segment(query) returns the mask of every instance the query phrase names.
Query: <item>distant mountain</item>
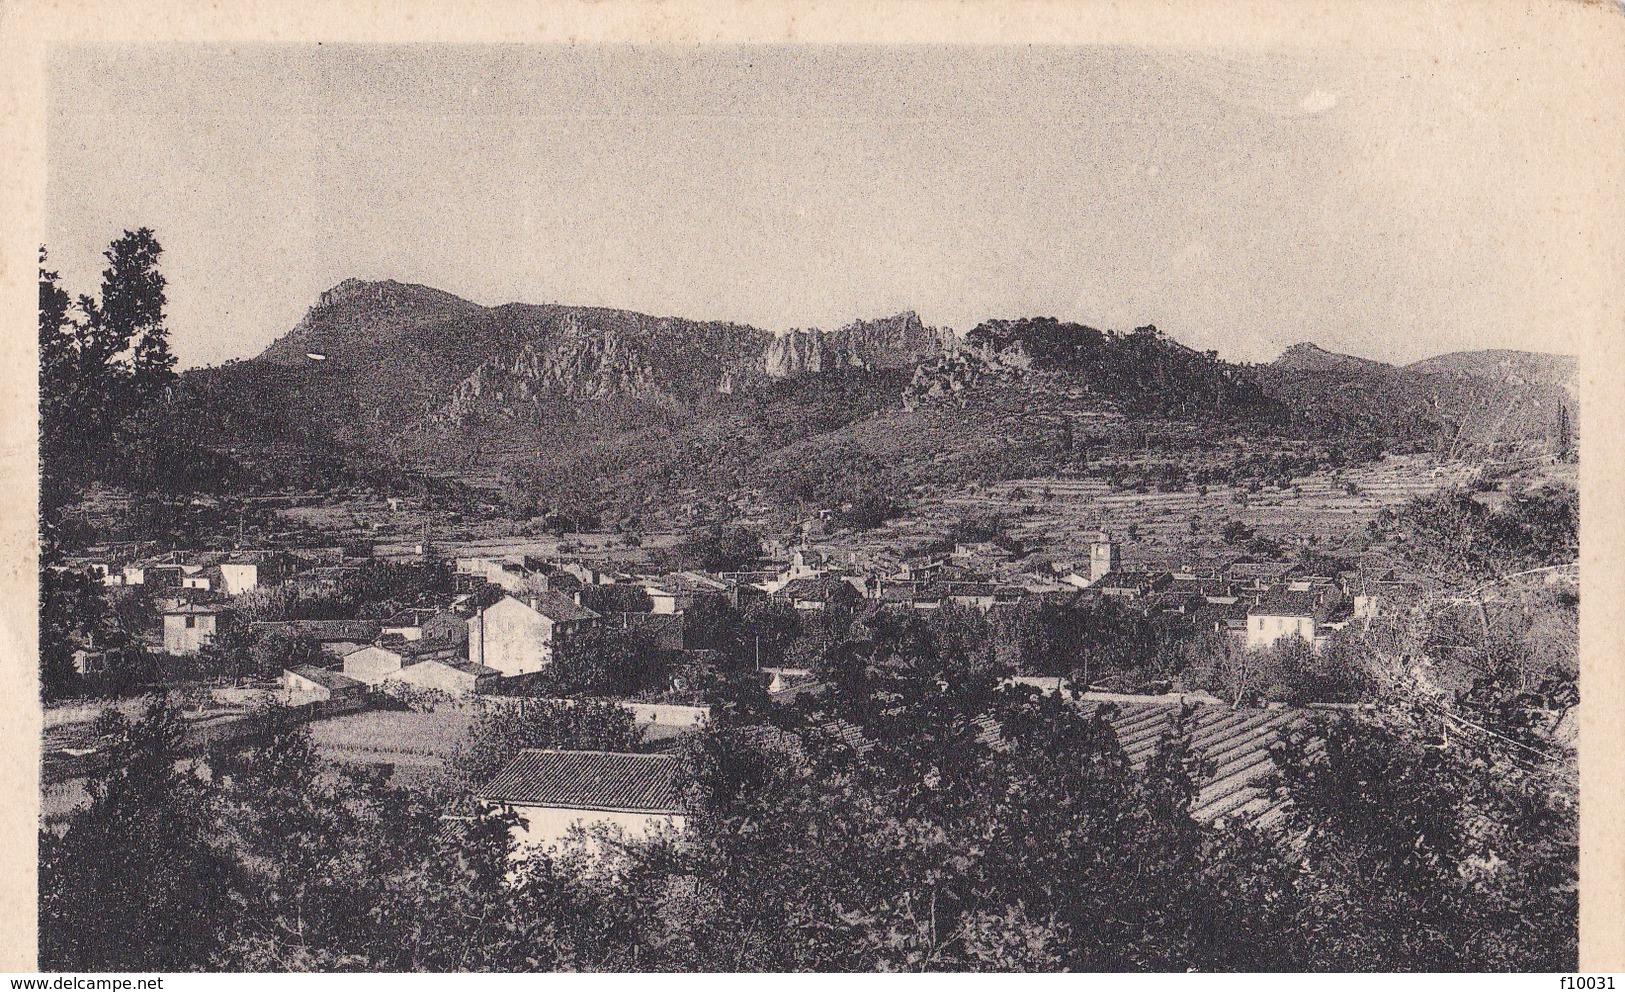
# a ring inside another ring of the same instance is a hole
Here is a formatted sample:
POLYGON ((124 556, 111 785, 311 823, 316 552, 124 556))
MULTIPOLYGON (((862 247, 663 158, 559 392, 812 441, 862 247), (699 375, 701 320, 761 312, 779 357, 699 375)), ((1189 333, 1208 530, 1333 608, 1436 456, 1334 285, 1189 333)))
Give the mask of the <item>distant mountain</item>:
MULTIPOLYGON (((750 398, 773 393, 774 382, 839 372, 865 376, 854 384, 835 405, 845 413, 803 411, 783 419, 812 431, 831 417, 859 416, 885 402, 895 402, 905 377, 922 358, 941 349, 940 336, 911 313, 848 325, 836 331, 778 335, 749 325, 659 317, 608 308, 520 304, 485 307, 433 288, 403 283, 347 280, 325 292, 291 331, 253 359, 187 373, 184 391, 216 444, 293 473, 306 460, 301 450, 312 447, 362 463, 421 464, 449 474, 504 474, 515 464, 559 463, 565 457, 583 458, 607 445, 636 458, 650 455, 627 440, 644 431, 723 416, 750 398), (797 341, 799 349, 786 352, 785 340, 797 341)), ((803 391, 800 403, 815 406, 813 394, 803 391)))
POLYGON ((1434 447, 1447 456, 1494 452, 1515 444, 1553 442, 1565 417, 1571 433, 1577 424, 1576 398, 1572 387, 1573 359, 1562 356, 1503 350, 1451 353, 1401 367, 1330 352, 1308 343, 1293 346, 1274 362, 1255 368, 1265 388, 1308 421, 1341 424, 1348 434, 1405 438, 1416 448, 1434 447))
POLYGON ((256 358, 185 374, 177 423, 275 485, 303 487, 429 475, 501 487, 512 499, 619 513, 746 492, 835 503, 855 485, 901 492, 924 481, 950 484, 1025 473, 1083 472, 1140 459, 1161 446, 1167 459, 1197 464, 1243 439, 1247 451, 1330 452, 1361 459, 1383 450, 1475 450, 1545 438, 1555 430, 1564 390, 1534 374, 1543 366, 1506 357, 1442 356, 1438 371, 1397 368, 1300 344, 1269 365, 1243 366, 1189 348, 1148 326, 1124 334, 1043 318, 986 321, 960 338, 928 326, 913 312, 851 323, 834 331, 771 332, 746 325, 553 304, 485 307, 424 285, 347 280, 323 293, 295 327, 256 358))
POLYGON ((1290 346, 1271 364, 1277 367, 1305 371, 1375 371, 1392 369, 1393 365, 1355 356, 1327 351, 1312 343, 1306 342, 1290 346))
POLYGON ((373 283, 349 278, 321 294, 294 329, 268 347, 258 359, 279 364, 304 364, 307 354, 314 353, 342 361, 392 345, 407 337, 417 327, 478 319, 485 308, 438 289, 388 280, 373 283))
POLYGON ((1577 364, 1573 356, 1505 349, 1449 353, 1413 363, 1404 367, 1409 371, 1425 375, 1460 374, 1547 383, 1567 386, 1572 384, 1577 364))
POLYGON ((1264 393, 1248 370, 1185 346, 1149 325, 1124 334, 1046 318, 983 321, 934 361, 921 365, 904 398, 909 405, 939 397, 964 395, 967 387, 990 380, 1011 380, 1024 389, 1045 381, 1070 396, 1074 406, 1111 410, 1130 415, 1232 422, 1286 422, 1286 410, 1264 393))

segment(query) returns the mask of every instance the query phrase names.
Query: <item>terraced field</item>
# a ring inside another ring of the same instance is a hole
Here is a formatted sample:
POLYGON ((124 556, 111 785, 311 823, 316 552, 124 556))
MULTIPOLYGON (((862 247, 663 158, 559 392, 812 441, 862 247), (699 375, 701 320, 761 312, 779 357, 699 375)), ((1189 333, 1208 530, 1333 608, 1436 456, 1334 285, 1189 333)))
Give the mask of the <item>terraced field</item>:
POLYGON ((1106 479, 1049 477, 1011 480, 921 493, 908 516, 874 532, 869 542, 898 546, 916 545, 940 538, 955 521, 974 513, 1001 515, 1007 520, 1011 535, 1058 558, 1086 556, 1088 544, 1103 526, 1129 545, 1130 557, 1170 558, 1197 545, 1218 543, 1217 533, 1226 521, 1238 519, 1264 536, 1282 539, 1317 538, 1323 550, 1331 550, 1359 542, 1366 527, 1383 509, 1401 505, 1420 495, 1470 480, 1478 467, 1462 462, 1439 464, 1427 456, 1398 456, 1355 468, 1320 472, 1296 479, 1285 489, 1266 487, 1254 493, 1233 485, 1191 486, 1172 492, 1115 490, 1106 479))

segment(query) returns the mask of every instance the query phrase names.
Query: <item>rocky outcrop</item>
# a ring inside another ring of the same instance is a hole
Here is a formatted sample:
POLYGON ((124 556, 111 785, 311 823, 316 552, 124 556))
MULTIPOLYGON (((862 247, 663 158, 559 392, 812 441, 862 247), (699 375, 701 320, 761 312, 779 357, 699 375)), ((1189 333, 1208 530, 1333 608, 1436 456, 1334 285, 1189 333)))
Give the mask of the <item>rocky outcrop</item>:
POLYGON ((1272 364, 1282 368, 1306 371, 1341 371, 1370 372, 1391 370, 1393 366, 1380 362, 1355 356, 1327 351, 1310 342, 1303 342, 1289 347, 1272 364))
POLYGON ((771 378, 782 379, 823 372, 825 365, 825 345, 823 332, 816 329, 805 330, 795 329, 774 337, 764 348, 764 361, 766 375, 771 378))
POLYGON ((923 403, 935 400, 960 398, 967 390, 990 377, 1013 378, 1030 370, 1033 362, 1023 343, 1018 340, 1001 347, 984 340, 955 341, 950 339, 935 358, 919 364, 909 385, 905 388, 902 399, 905 409, 912 410, 923 403))
POLYGON ((938 358, 952 339, 952 332, 925 326, 916 313, 909 311, 894 316, 871 321, 857 320, 831 333, 815 329, 797 329, 777 336, 767 346, 764 356, 766 372, 771 378, 787 378, 843 368, 878 370, 915 368, 920 362, 938 358))

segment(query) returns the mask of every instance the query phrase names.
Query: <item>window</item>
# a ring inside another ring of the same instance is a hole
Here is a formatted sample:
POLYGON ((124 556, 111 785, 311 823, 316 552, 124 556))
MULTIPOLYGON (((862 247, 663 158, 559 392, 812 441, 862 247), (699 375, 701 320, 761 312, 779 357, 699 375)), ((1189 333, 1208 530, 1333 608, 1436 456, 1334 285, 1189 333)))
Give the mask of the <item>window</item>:
POLYGON ((195 629, 197 618, 192 616, 186 616, 184 622, 185 628, 190 629, 195 629))

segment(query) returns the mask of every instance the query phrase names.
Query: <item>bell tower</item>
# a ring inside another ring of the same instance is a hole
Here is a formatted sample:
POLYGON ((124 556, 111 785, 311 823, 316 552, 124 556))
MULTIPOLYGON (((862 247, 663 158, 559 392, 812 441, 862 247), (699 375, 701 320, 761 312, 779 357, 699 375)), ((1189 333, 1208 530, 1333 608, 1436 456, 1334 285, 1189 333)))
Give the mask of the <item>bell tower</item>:
POLYGON ((1119 564, 1119 547, 1103 528, 1098 534, 1090 550, 1090 584, 1097 582, 1107 574, 1117 569, 1119 564))

